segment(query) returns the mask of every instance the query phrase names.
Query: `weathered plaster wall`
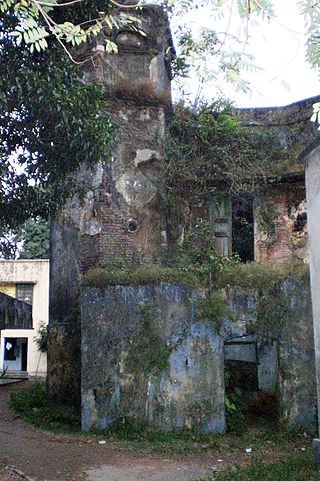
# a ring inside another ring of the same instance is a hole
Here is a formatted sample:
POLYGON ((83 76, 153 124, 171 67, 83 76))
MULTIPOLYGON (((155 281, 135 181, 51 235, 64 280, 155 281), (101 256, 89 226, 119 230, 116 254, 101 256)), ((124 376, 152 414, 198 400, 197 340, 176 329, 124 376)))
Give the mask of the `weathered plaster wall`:
MULTIPOLYGON (((97 159, 97 164, 91 171, 83 166, 76 175, 76 181, 84 196, 73 196, 52 223, 51 234, 51 272, 49 362, 49 394, 52 399, 61 398, 60 392, 67 393, 71 384, 77 392, 76 398, 80 399, 79 366, 73 361, 80 358, 79 286, 82 274, 91 268, 103 264, 106 260, 121 257, 129 264, 142 260, 158 263, 167 241, 166 228, 166 210, 161 186, 164 155, 164 141, 166 125, 166 114, 171 97, 170 86, 170 49, 172 45, 167 16, 160 7, 146 5, 138 14, 141 19, 140 28, 146 32, 146 38, 134 32, 116 32, 114 39, 119 47, 119 55, 105 54, 100 38, 94 47, 95 53, 84 66, 84 81, 89 82, 100 82, 106 87, 106 107, 111 119, 118 127, 116 137, 104 159, 97 159), (72 343, 71 354, 65 354, 65 368, 59 379, 60 361, 58 354, 62 345, 72 343), (63 340, 67 332, 76 338, 63 340)), ((65 395, 65 402, 71 402, 71 398, 65 395)))
POLYGON ((222 431, 224 427, 223 342, 238 336, 245 336, 253 333, 263 340, 277 341, 278 349, 264 358, 261 348, 262 363, 259 374, 259 382, 264 384, 264 392, 276 393, 278 402, 278 417, 292 427, 314 431, 316 425, 315 410, 316 403, 313 338, 310 291, 309 281, 285 280, 280 285, 261 290, 232 288, 223 291, 228 306, 222 319, 219 335, 215 330, 214 323, 199 320, 195 314, 197 300, 202 293, 193 289, 169 284, 152 285, 141 287, 84 288, 81 297, 82 332, 82 429, 108 426, 124 413, 128 416, 147 421, 163 430, 187 427, 196 427, 203 431, 222 431), (142 309, 150 305, 150 325, 146 324, 142 309), (155 365, 162 368, 149 370, 151 353, 155 365), (275 382, 273 372, 276 365, 278 376, 275 382))
POLYGON ((279 410, 280 419, 286 421, 289 426, 313 430, 316 426, 316 403, 315 364, 313 338, 312 311, 309 280, 286 280, 280 286, 261 290, 253 289, 231 288, 225 291, 230 311, 224 319, 221 335, 225 340, 235 337, 254 333, 278 341, 279 345, 279 371, 278 388, 279 410))
POLYGON ((225 427, 224 405, 223 342, 214 331, 213 325, 206 321, 198 321, 195 317, 195 301, 198 295, 192 289, 170 284, 161 284, 142 287, 115 287, 107 289, 84 288, 81 297, 82 331, 82 427, 86 430, 93 427, 106 428, 122 414, 150 423, 164 431, 180 428, 197 428, 204 432, 223 432, 225 427), (145 311, 147 305, 151 310, 145 311))
POLYGON ((318 402, 318 414, 320 411, 320 294, 320 251, 319 247, 320 231, 319 213, 320 211, 320 150, 319 146, 312 148, 305 158, 306 176, 306 185, 308 208, 308 224, 309 238, 310 260, 311 286, 314 330, 316 366, 317 376, 318 402))

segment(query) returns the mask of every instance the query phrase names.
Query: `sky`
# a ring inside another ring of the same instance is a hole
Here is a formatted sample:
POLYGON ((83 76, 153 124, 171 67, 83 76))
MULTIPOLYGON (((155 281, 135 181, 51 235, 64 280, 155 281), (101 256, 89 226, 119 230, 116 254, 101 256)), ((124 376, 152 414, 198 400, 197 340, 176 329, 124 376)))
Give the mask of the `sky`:
MULTIPOLYGON (((248 46, 246 51, 254 55, 255 59, 254 63, 261 69, 258 73, 249 72, 244 75, 250 82, 252 86, 251 94, 236 93, 230 85, 220 83, 220 87, 225 96, 233 100, 238 107, 260 107, 283 106, 310 97, 320 94, 320 79, 305 60, 305 28, 303 16, 299 15, 298 8, 294 0, 274 0, 276 20, 262 22, 255 28, 251 26, 249 32, 250 36, 248 46)), ((218 25, 223 31, 225 18, 220 25, 216 24, 217 20, 209 17, 207 12, 197 12, 190 20, 194 27, 218 25)), ((205 96, 209 97, 213 87, 206 83, 205 96)), ((235 34, 239 28, 235 18, 232 28, 235 34)), ((188 85, 191 90, 196 87, 188 85)))

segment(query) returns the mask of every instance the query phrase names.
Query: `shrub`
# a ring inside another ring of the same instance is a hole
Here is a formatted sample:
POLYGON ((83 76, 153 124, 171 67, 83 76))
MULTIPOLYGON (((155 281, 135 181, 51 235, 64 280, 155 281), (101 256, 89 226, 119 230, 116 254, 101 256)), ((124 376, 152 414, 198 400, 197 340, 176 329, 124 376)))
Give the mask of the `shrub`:
POLYGON ((38 347, 38 350, 41 352, 46 352, 47 350, 47 336, 48 338, 47 326, 42 322, 39 327, 37 335, 34 339, 38 347))
POLYGON ((44 382, 36 381, 26 388, 13 393, 10 398, 10 406, 28 422, 33 425, 42 429, 60 432, 69 431, 78 431, 80 428, 80 420, 79 415, 76 411, 71 409, 67 410, 63 407, 58 407, 50 408, 48 405, 48 399, 46 386, 44 382))
POLYGON ((220 272, 218 277, 215 282, 215 288, 222 288, 230 286, 235 286, 245 288, 258 288, 270 287, 286 279, 306 279, 309 275, 309 267, 306 265, 297 264, 290 262, 274 262, 262 263, 253 262, 249 263, 239 263, 231 265, 220 272))
POLYGON ((43 408, 47 406, 47 393, 45 383, 40 381, 37 381, 29 387, 25 389, 22 389, 12 394, 10 398, 10 405, 18 414, 24 415, 31 412, 35 409, 43 408))

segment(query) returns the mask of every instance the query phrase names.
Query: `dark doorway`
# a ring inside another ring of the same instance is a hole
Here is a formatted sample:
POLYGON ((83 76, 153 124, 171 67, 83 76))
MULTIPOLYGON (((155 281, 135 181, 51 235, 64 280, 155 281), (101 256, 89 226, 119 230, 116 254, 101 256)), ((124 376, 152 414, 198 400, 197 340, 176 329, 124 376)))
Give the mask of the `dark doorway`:
POLYGON ((236 404, 243 413, 255 417, 266 417, 274 419, 278 418, 278 341, 271 339, 263 339, 260 337, 252 335, 231 339, 225 342, 224 352, 225 356, 226 382, 226 393, 229 399, 236 404))
POLYGON ((28 338, 4 338, 4 355, 3 364, 5 368, 8 368, 8 371, 27 371, 27 360, 28 342, 28 338))
POLYGON ((27 358, 28 344, 28 340, 25 338, 21 345, 22 354, 21 365, 21 371, 27 371, 27 358))
POLYGON ((238 254, 242 262, 247 262, 254 261, 254 229, 253 206, 253 198, 249 195, 244 195, 240 197, 234 198, 232 202, 232 252, 238 254))

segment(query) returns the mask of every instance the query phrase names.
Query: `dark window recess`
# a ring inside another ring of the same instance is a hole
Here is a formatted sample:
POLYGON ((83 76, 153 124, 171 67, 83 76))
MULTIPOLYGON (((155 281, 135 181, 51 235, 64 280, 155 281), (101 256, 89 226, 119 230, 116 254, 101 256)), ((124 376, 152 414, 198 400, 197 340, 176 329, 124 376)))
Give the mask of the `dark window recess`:
POLYGON ((253 208, 253 201, 251 196, 246 195, 239 198, 233 199, 232 206, 232 251, 238 254, 242 262, 254 261, 254 231, 253 208))
POLYGON ((27 359, 28 343, 27 339, 24 340, 26 341, 22 343, 21 347, 22 351, 21 364, 21 371, 27 371, 27 359))
POLYGON ((15 338, 5 338, 4 355, 4 360, 7 361, 15 361, 19 355, 19 347, 17 343, 17 339, 15 338))
POLYGON ((21 301, 25 302, 29 304, 32 304, 33 300, 33 284, 17 284, 16 287, 16 298, 21 301))
POLYGON ((307 224, 307 213, 305 212, 303 213, 298 214, 297 218, 294 224, 294 229, 293 227, 294 232, 301 233, 305 228, 307 224))

